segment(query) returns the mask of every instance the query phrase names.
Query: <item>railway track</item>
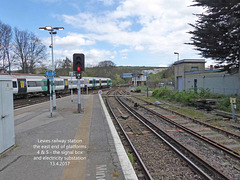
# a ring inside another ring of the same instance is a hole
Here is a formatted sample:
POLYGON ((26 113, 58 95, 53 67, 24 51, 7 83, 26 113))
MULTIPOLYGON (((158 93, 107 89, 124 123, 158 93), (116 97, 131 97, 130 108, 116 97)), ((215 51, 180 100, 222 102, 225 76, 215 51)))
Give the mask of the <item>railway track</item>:
MULTIPOLYGON (((239 153, 228 148, 200 134, 198 134, 192 130, 187 128, 191 125, 184 127, 183 125, 179 125, 175 122, 169 118, 173 117, 174 118, 179 117, 173 114, 167 115, 168 117, 164 116, 160 113, 156 113, 153 109, 157 107, 144 108, 138 102, 138 107, 134 108, 134 103, 136 105, 136 100, 133 101, 131 96, 129 99, 129 93, 126 97, 122 94, 118 96, 126 103, 134 109, 140 116, 144 116, 149 121, 153 123, 167 133, 172 137, 177 140, 186 147, 191 150, 211 165, 213 166, 225 175, 230 179, 240 179, 240 162, 239 153)), ((229 141, 236 141, 236 146, 240 145, 239 144, 239 140, 237 135, 230 133, 229 137, 229 141)), ((227 137, 229 136, 225 135, 229 132, 222 131, 217 129, 215 136, 219 136, 223 135, 227 137)), ((149 103, 144 102, 144 106, 149 103)), ((185 120, 183 118, 180 122, 185 120)))
MULTIPOLYGON (((17 99, 14 100, 14 109, 18 109, 24 107, 25 107, 36 104, 44 102, 49 101, 49 96, 44 96, 41 94, 33 96, 27 98, 17 99)), ((87 92, 90 94, 95 94, 99 93, 99 91, 105 92, 109 91, 110 88, 106 88, 108 89, 93 89, 92 91, 92 89, 87 92)), ((66 97, 64 96, 69 96, 72 94, 69 92, 64 92, 59 94, 58 93, 57 98, 66 97)), ((82 94, 86 94, 86 91, 83 91, 82 94)))
MULTIPOLYGON (((131 107, 124 102, 120 98, 109 96, 108 104, 110 104, 112 111, 118 122, 122 127, 123 133, 127 135, 137 152, 139 154, 134 156, 136 157, 140 156, 141 159, 136 161, 143 162, 148 171, 151 176, 146 178, 149 179, 207 179, 228 179, 228 177, 223 174, 217 169, 212 166, 204 160, 203 160, 198 156, 187 149, 177 141, 160 128, 152 123, 144 117, 138 113, 131 107), (117 104, 123 104, 120 106, 117 104)), ((144 173, 145 175, 148 173, 144 173)))
POLYGON ((24 107, 25 107, 36 104, 44 102, 49 101, 49 97, 45 96, 41 96, 37 97, 33 97, 25 99, 15 99, 14 102, 14 109, 18 109, 24 107))
POLYGON ((141 108, 142 108, 154 114, 163 118, 168 121, 171 121, 181 128, 190 131, 194 133, 200 137, 204 138, 210 142, 214 143, 219 146, 220 146, 225 149, 231 153, 240 157, 240 135, 219 128, 200 121, 196 119, 189 117, 186 116, 174 111, 165 108, 160 106, 155 105, 142 99, 138 97, 134 96, 133 98, 127 100, 134 102, 137 102, 141 108), (141 101, 145 104, 140 104, 139 101, 141 101))

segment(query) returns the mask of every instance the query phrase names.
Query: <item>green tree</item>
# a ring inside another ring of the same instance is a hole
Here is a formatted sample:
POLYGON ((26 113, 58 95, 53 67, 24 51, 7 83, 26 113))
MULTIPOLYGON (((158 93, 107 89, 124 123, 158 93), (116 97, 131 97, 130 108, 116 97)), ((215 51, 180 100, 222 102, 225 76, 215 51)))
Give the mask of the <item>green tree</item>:
POLYGON ((118 73, 117 75, 116 73, 115 78, 113 81, 113 86, 124 84, 125 82, 118 73))
POLYGON ((232 66, 239 66, 240 50, 240 35, 240 5, 239 0, 194 0, 195 4, 192 6, 203 6, 207 11, 203 14, 197 14, 198 18, 195 25, 189 24, 195 29, 188 33, 192 34, 191 43, 186 43, 188 44, 196 46, 196 50, 200 51, 200 55, 206 58, 211 58, 215 60, 220 66, 218 67, 223 67, 228 70, 232 66))

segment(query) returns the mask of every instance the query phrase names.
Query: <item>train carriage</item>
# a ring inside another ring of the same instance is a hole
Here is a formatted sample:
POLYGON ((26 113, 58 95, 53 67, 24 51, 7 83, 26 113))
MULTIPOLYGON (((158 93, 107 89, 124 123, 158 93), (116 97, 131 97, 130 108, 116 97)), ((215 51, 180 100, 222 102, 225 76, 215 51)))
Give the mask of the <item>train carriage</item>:
POLYGON ((16 95, 24 95, 28 93, 36 93, 40 92, 47 91, 47 84, 44 76, 27 76, 19 75, 21 76, 13 75, 12 74, 13 90, 13 94, 16 95))
POLYGON ((66 83, 64 79, 60 78, 54 78, 54 85, 55 91, 58 91, 66 89, 65 88, 65 82, 67 87, 68 84, 67 81, 66 83))
MULTIPOLYGON (((27 94, 39 94, 37 93, 49 94, 49 87, 51 83, 49 82, 52 81, 48 79, 44 76, 40 75, 23 75, 13 74, 15 75, 11 75, 12 79, 13 87, 13 93, 15 97, 18 96, 27 96, 27 94)), ((95 77, 81 77, 80 82, 81 88, 85 88, 87 87, 91 89, 110 87, 111 85, 111 79, 109 78, 95 77)), ((65 76, 62 76, 54 78, 54 86, 56 93, 72 89, 77 89, 77 79, 73 76, 71 80, 71 77, 65 76)))

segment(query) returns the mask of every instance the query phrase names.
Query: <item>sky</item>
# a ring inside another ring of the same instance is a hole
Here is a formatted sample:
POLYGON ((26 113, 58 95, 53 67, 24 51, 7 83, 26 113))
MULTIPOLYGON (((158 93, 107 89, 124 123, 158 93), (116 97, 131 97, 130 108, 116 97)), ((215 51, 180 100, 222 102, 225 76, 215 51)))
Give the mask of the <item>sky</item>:
MULTIPOLYGON (((205 59, 198 55, 199 52, 194 50, 194 46, 183 44, 190 42, 191 35, 186 32, 193 30, 189 23, 193 23, 198 19, 193 14, 204 12, 200 7, 189 7, 193 4, 192 0, 95 0, 1 0, 0 13, 0 21, 13 27, 16 27, 20 30, 26 30, 33 33, 40 38, 45 45, 49 47, 51 39, 50 34, 46 31, 40 31, 39 27, 51 26, 54 27, 64 27, 64 31, 58 31, 54 38, 54 60, 69 58, 72 59, 74 53, 81 53, 85 54, 85 65, 90 66, 96 65, 101 61, 110 60, 119 66, 169 66, 177 60, 177 55, 173 53, 178 51, 180 59, 205 59)), ((48 58, 45 63, 51 63, 51 49, 47 48, 48 58)))

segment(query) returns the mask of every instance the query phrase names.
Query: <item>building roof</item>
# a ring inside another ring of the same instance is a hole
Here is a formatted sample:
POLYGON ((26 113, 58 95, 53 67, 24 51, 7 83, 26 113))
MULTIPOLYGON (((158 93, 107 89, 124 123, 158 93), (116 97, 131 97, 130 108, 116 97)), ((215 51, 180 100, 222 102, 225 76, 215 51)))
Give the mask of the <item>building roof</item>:
POLYGON ((174 62, 173 66, 174 65, 175 65, 183 63, 206 63, 205 59, 182 59, 184 60, 181 60, 174 62))
POLYGON ((123 73, 122 77, 123 79, 128 78, 132 78, 133 76, 133 74, 131 73, 123 73))

